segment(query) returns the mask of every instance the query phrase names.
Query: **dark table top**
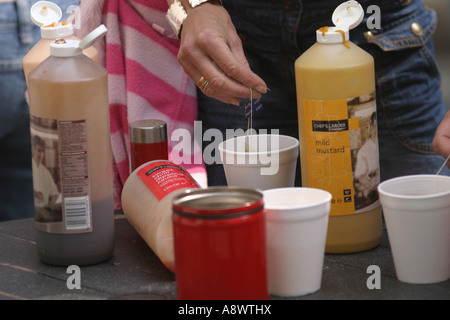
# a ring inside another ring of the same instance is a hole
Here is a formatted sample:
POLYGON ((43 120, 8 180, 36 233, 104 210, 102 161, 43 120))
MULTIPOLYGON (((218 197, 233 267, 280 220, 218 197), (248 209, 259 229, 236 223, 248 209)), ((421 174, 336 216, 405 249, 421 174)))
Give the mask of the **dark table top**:
MULTIPOLYGON (((0 223, 0 299, 27 300, 50 299, 64 299, 77 300, 81 299, 158 300, 176 300, 176 283, 174 274, 166 269, 122 214, 116 214, 115 224, 116 232, 116 243, 113 257, 105 263, 89 266, 81 267, 81 289, 68 289, 67 282, 72 273, 68 273, 66 268, 52 266, 42 263, 37 256, 34 232, 34 223, 32 219, 17 220, 0 223)), ((382 299, 431 299, 435 300, 450 299, 450 280, 436 284, 420 285, 406 284, 397 280, 386 231, 384 231, 382 242, 377 248, 361 253, 325 256, 321 289, 315 293, 293 299, 353 300, 382 299), (368 267, 373 265, 379 266, 381 273, 380 289, 369 289, 367 283, 372 274, 368 267)), ((279 297, 270 297, 275 301, 279 297)))

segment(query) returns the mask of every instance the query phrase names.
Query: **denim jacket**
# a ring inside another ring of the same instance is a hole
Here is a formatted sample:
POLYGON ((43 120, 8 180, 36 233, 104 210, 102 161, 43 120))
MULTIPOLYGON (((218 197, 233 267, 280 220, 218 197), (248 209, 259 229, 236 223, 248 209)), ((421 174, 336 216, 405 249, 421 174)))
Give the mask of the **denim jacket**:
MULTIPOLYGON (((436 129, 446 112, 440 87, 440 76, 435 59, 432 38, 437 22, 436 13, 425 7, 422 0, 358 0, 365 12, 365 17, 358 27, 350 31, 350 40, 373 56, 375 64, 381 175, 382 180, 401 175, 420 173, 435 173, 443 162, 442 158, 434 153, 431 144, 436 129), (380 29, 370 29, 367 22, 373 12, 366 9, 371 5, 377 5, 380 9, 380 29)), ((242 40, 247 58, 253 71, 264 79, 271 91, 262 98, 263 111, 253 116, 253 128, 279 128, 282 134, 298 136, 298 125, 296 99, 294 62, 300 55, 316 42, 315 30, 323 26, 332 26, 331 14, 343 0, 223 0, 224 7, 228 10, 238 33, 242 40)), ((242 113, 236 109, 229 108, 199 93, 199 112, 205 131, 209 128, 233 128, 242 126, 242 113)), ((214 184, 212 173, 209 180, 214 184)), ((447 168, 444 174, 450 174, 447 168)))

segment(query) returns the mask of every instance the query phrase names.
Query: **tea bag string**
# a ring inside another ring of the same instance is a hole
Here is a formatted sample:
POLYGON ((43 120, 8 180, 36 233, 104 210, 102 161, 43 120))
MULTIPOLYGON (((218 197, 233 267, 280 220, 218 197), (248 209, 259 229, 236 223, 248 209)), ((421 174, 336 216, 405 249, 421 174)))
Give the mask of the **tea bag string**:
MULTIPOLYGON (((249 133, 253 127, 252 121, 253 107, 253 102, 252 89, 253 88, 249 87, 250 91, 250 116, 247 120, 247 138, 249 139, 249 135, 253 134, 251 132, 249 133)), ((247 140, 249 141, 251 140, 247 140)))
POLYGON ((450 158, 450 153, 440 168, 436 174, 437 175, 441 174, 440 173, 443 169, 447 163, 450 158))
POLYGON ((250 138, 252 134, 251 129, 252 131, 253 123, 252 125, 253 111, 253 101, 252 90, 249 86, 250 92, 250 115, 251 116, 247 117, 247 126, 246 141, 247 139, 246 147, 246 151, 250 152, 251 150, 251 143, 250 138))

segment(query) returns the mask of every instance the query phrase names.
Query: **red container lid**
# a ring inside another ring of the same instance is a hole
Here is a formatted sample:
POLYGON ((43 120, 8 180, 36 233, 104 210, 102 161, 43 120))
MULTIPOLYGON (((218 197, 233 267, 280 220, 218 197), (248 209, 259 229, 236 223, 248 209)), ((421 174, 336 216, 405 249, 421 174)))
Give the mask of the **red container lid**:
POLYGON ((196 219, 229 219, 249 215, 263 210, 263 195, 258 191, 253 189, 236 187, 212 187, 205 189, 193 190, 189 190, 173 199, 173 212, 179 216, 196 219))
POLYGON ((139 120, 134 122, 130 124, 130 141, 134 143, 154 143, 168 140, 167 139, 167 126, 165 122, 161 120, 151 119, 146 120, 139 120))

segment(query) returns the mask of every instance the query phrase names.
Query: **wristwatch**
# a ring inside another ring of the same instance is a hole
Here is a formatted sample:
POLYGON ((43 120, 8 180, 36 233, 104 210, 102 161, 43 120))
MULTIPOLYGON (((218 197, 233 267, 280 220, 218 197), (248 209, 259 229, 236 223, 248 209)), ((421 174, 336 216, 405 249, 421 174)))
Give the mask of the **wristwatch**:
MULTIPOLYGON (((182 25, 184 21, 187 17, 187 13, 185 9, 179 0, 175 0, 170 6, 166 14, 166 17, 169 23, 176 34, 180 39, 182 25)), ((189 3, 192 8, 194 8, 206 2, 217 3, 222 5, 222 0, 189 0, 189 3)))
MULTIPOLYGON (((205 0, 189 0, 189 3, 193 9, 194 8, 197 6, 206 2, 213 2, 215 1, 205 0)), ((221 4, 219 5, 222 5, 222 1, 220 0, 216 1, 221 4)))

